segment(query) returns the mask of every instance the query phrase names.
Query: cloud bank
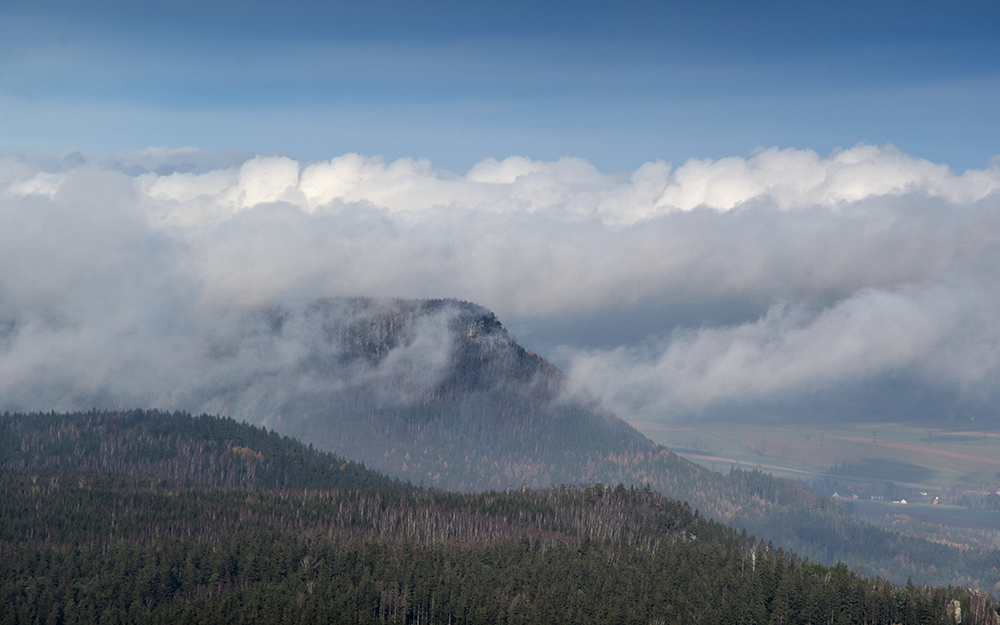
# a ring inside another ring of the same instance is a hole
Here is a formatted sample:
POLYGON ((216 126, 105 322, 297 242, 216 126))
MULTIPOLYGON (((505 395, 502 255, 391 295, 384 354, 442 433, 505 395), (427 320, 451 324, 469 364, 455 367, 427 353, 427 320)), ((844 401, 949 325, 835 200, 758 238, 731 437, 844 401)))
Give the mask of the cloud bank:
MULTIPOLYGON (((209 346, 226 342, 238 317, 271 305, 295 305, 331 296, 456 297, 488 306, 529 345, 568 370, 574 391, 595 395, 624 417, 658 420, 726 414, 803 414, 820 405, 847 418, 926 417, 989 413, 1000 379, 1000 171, 996 163, 961 174, 886 146, 861 145, 824 156, 808 150, 762 150, 748 157, 648 163, 631 172, 607 173, 578 158, 541 162, 517 157, 483 160, 462 175, 435 169, 429 162, 409 159, 391 161, 349 154, 316 163, 285 157, 161 149, 111 156, 0 156, 0 410, 86 409, 94 405, 133 405, 203 409, 206 380, 218 380, 209 346)), ((240 367, 279 367, 286 355, 263 354, 240 367)))

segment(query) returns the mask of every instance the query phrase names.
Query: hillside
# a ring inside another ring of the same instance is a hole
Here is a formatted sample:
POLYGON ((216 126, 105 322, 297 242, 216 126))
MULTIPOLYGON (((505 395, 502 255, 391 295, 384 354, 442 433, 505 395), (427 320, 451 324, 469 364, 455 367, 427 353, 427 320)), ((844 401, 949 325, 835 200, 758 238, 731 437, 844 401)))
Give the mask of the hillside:
POLYGON ((122 471, 219 486, 298 488, 384 486, 387 478, 360 469, 367 467, 394 478, 441 489, 469 491, 540 488, 561 484, 622 484, 649 488, 689 504, 707 517, 738 527, 810 559, 831 565, 840 562, 897 583, 953 584, 1000 592, 1000 551, 960 550, 873 527, 845 507, 794 482, 740 469, 726 476, 709 471, 656 444, 595 404, 562 396, 563 373, 542 358, 521 348, 490 311, 474 304, 449 300, 386 300, 357 298, 317 301, 296 309, 273 307, 233 320, 234 326, 205 346, 216 367, 189 401, 213 412, 232 415, 219 421, 172 412, 98 412, 73 415, 5 415, 0 422, 0 449, 4 448, 4 466, 122 471), (312 450, 280 434, 310 443, 312 450), (243 422, 264 424, 267 430, 243 422))
POLYGON ((776 480, 757 472, 737 471, 727 477, 703 468, 656 444, 593 402, 563 396, 563 373, 544 359, 520 347, 491 311, 475 304, 451 300, 409 300, 356 298, 316 301, 297 309, 269 308, 241 321, 240 342, 212 346, 221 369, 242 371, 268 357, 286 364, 269 370, 256 365, 253 374, 227 386, 205 385, 214 394, 202 406, 258 423, 414 483, 452 490, 483 490, 598 483, 646 486, 692 505, 710 517, 734 525, 818 561, 833 564, 839 561, 900 583, 913 580, 1000 590, 1000 552, 959 550, 872 527, 840 505, 789 480, 776 480))
POLYGON ((228 418, 134 410, 69 414, 5 414, 0 417, 0 470, 49 470, 163 478, 177 484, 220 487, 294 489, 317 488, 344 488, 389 491, 413 489, 411 485, 392 479, 331 453, 320 451, 288 437, 228 418))
POLYGON ((896 587, 883 580, 862 579, 842 565, 832 568, 815 565, 700 517, 688 507, 646 489, 567 487, 538 491, 474 494, 313 489, 309 490, 183 486, 175 480, 104 472, 2 469, 0 479, 0 623, 256 623, 301 622, 358 623, 797 623, 950 624, 998 625, 993 597, 954 588, 896 587))
MULTIPOLYGON (((154 477, 171 484, 233 488, 324 489, 336 488, 405 491, 413 486, 389 479, 360 465, 257 427, 228 418, 134 411, 105 413, 0 415, 0 469, 22 471, 60 471, 154 477)), ((869 526, 840 505, 795 483, 775 479, 760 472, 735 470, 728 476, 701 470, 662 449, 640 461, 637 456, 616 456, 604 466, 616 468, 616 475, 629 476, 628 470, 647 472, 653 489, 670 493, 702 512, 818 562, 833 564, 842 561, 872 577, 877 575, 903 585, 910 577, 919 583, 952 584, 993 590, 1000 560, 996 551, 986 553, 952 548, 869 526)), ((601 480, 607 484, 635 484, 634 480, 601 480)))
MULTIPOLYGON (((215 364, 198 389, 166 390, 164 406, 176 405, 256 423, 418 484, 456 490, 475 490, 536 487, 567 482, 625 481, 620 465, 637 452, 659 454, 659 450, 635 430, 594 403, 563 398, 564 374, 544 359, 520 347, 491 311, 474 304, 450 300, 403 300, 352 298, 315 301, 297 308, 269 307, 238 318, 204 348, 215 364)), ((693 467, 665 451, 661 462, 682 473, 693 467)))

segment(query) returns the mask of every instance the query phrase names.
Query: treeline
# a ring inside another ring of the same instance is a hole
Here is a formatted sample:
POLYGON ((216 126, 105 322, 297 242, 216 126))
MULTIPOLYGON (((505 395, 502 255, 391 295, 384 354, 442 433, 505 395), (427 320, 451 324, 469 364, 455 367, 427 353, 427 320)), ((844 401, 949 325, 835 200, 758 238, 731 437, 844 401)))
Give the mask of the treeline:
POLYGON ((546 623, 716 623, 950 624, 997 625, 996 603, 990 596, 953 588, 898 587, 880 579, 864 579, 841 565, 830 568, 811 563, 706 519, 686 506, 645 488, 565 487, 540 491, 470 494, 309 489, 282 490, 184 486, 171 479, 53 469, 3 470, 0 474, 0 624, 41 623, 546 623))
POLYGON ((33 469, 44 468, 115 472, 130 475, 153 475, 169 478, 179 483, 248 488, 351 488, 389 490, 410 489, 411 485, 367 469, 364 465, 314 448, 294 439, 225 417, 154 411, 131 410, 114 412, 0 414, 0 467, 15 469, 33 469))

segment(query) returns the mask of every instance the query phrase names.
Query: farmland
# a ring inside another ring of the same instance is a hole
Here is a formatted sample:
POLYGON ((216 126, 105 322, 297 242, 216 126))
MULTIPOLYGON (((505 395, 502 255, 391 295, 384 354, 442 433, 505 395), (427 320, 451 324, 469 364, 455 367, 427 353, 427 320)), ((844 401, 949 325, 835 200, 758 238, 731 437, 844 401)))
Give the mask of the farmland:
POLYGON ((839 497, 869 519, 920 535, 947 535, 949 542, 1000 547, 1000 432, 964 428, 944 429, 897 423, 813 425, 710 423, 667 424, 632 422, 642 433, 691 460, 716 471, 728 471, 731 466, 760 470, 778 476, 803 481, 821 491, 839 497))

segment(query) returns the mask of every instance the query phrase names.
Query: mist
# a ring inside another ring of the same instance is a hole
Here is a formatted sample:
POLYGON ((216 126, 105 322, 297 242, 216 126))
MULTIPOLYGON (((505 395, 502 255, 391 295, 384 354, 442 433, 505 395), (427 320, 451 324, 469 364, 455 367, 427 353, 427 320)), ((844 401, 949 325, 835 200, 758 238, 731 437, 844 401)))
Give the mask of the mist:
POLYGON ((448 339, 444 321, 428 319, 410 341, 369 369, 337 370, 321 379, 300 374, 317 336, 306 311, 318 299, 344 297, 458 298, 487 306, 528 347, 567 370, 570 393, 594 397, 626 419, 737 418, 952 419, 991 416, 1000 377, 1000 281, 1000 170, 995 162, 960 174, 887 146, 861 145, 823 155, 807 150, 763 149, 747 157, 648 163, 630 172, 602 172, 585 160, 484 159, 463 174, 440 170, 427 161, 343 155, 319 162, 301 162, 286 156, 160 148, 115 155, 5 155, 0 158, 0 410, 74 410, 95 407, 143 407, 266 414, 289 397, 363 385, 393 389, 389 402, 418 397, 444 365, 448 339), (282 332, 263 331, 280 318, 282 332))

